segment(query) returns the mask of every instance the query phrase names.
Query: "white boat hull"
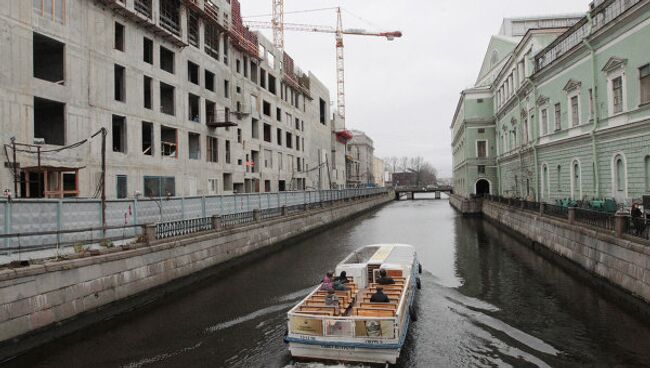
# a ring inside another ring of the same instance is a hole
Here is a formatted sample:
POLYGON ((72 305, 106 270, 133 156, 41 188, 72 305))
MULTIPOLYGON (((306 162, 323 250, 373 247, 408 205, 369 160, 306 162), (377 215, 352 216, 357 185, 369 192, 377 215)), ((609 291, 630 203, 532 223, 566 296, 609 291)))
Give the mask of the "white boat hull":
POLYGON ((356 362, 363 362, 383 364, 388 363, 395 364, 400 354, 400 349, 374 349, 353 347, 341 346, 311 345, 296 343, 290 343, 289 348, 291 355, 296 358, 337 361, 356 362))

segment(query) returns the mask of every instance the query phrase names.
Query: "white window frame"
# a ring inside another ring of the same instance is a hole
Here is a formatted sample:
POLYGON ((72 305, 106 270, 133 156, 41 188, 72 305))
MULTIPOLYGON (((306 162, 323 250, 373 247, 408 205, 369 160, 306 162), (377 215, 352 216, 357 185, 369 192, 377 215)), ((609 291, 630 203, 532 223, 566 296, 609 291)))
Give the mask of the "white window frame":
POLYGON ((619 67, 619 68, 612 71, 607 74, 607 83, 608 105, 608 112, 610 117, 617 115, 622 114, 628 111, 627 99, 627 95, 626 91, 627 87, 627 83, 625 70, 623 66, 619 67), (614 113, 613 81, 620 76, 622 83, 622 93, 621 97, 622 107, 622 111, 614 113))
POLYGON ((574 90, 567 93, 568 118, 569 122, 569 128, 578 126, 582 124, 581 120, 582 114, 581 94, 579 88, 574 90), (572 99, 577 96, 578 108, 578 120, 576 123, 573 118, 573 110, 572 99))
MULTIPOLYGON (((641 70, 646 67, 650 68, 650 64, 644 64, 637 69, 639 85, 639 106, 644 106, 648 104, 650 104, 650 99, 647 101, 641 101, 642 94, 641 75, 641 70)), ((649 99, 650 97, 650 90, 648 93, 649 99)), ((650 76, 646 77, 650 79, 650 76)))
POLYGON ((625 155, 622 151, 618 151, 613 154, 610 165, 611 167, 611 178, 612 176, 611 188, 612 196, 618 200, 622 200, 628 197, 628 170, 627 159, 625 155), (623 186, 624 186, 623 190, 619 191, 619 189, 617 181, 618 177, 618 173, 616 163, 618 158, 621 158, 623 165, 623 186), (623 196, 622 199, 619 193, 621 191, 623 196))
POLYGON ((475 146, 476 158, 489 158, 488 140, 484 139, 479 139, 475 141, 475 146), (480 157, 478 148, 479 142, 485 142, 485 157, 480 157))
POLYGON ((571 190, 570 195, 573 200, 578 200, 583 198, 582 183, 582 165, 579 159, 576 158, 571 161, 570 174, 571 174, 570 183, 571 190), (576 163, 578 166, 578 181, 576 184, 575 175, 576 177, 575 169, 576 163), (577 199, 575 194, 579 194, 578 195, 577 199))
POLYGON ((548 115, 549 108, 547 104, 546 104, 539 108, 540 133, 540 138, 549 134, 549 113, 548 115), (544 111, 546 114, 546 122, 543 121, 544 111))

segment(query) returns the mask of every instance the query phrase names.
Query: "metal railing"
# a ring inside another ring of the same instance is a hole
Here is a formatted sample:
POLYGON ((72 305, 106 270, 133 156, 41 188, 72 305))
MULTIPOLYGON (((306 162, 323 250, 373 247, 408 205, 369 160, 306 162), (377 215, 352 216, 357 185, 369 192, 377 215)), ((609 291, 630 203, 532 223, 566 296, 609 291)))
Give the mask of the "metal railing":
POLYGON ((246 211, 248 212, 243 212, 225 215, 221 216, 223 226, 228 227, 254 222, 254 211, 246 211))
POLYGON ((155 224, 155 235, 156 239, 162 239, 190 234, 198 232, 212 230, 213 226, 211 217, 205 217, 203 218, 197 218, 163 222, 155 224))
POLYGON ((603 212, 580 208, 575 208, 575 220, 576 222, 592 226, 597 228, 604 229, 611 231, 615 231, 615 216, 611 214, 603 212))
MULTIPOLYGON (((611 234, 613 232, 617 237, 628 236, 630 240, 650 240, 650 218, 640 216, 634 217, 619 208, 618 212, 610 212, 603 210, 608 208, 608 206, 603 206, 595 208, 589 208, 579 207, 578 205, 586 206, 588 203, 584 201, 576 201, 575 205, 567 206, 519 200, 520 199, 502 197, 493 195, 487 195, 483 197, 489 201, 532 212, 545 216, 557 219, 566 220, 569 224, 576 225, 586 225, 598 231, 605 231, 611 234)), ((599 203, 605 201, 595 201, 599 203)))
POLYGON ((549 204, 545 204, 544 207, 544 214, 554 217, 564 219, 568 219, 568 208, 566 207, 549 204))

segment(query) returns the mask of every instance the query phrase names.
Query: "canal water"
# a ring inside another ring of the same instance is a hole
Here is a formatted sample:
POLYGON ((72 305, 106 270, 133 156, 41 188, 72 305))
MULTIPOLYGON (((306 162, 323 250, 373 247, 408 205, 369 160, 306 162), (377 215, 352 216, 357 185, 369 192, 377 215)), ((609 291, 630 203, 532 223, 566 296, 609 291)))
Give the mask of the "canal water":
POLYGON ((293 363, 283 341, 286 311, 309 292, 323 274, 359 245, 383 242, 402 242, 416 246, 424 268, 421 291, 417 304, 418 321, 413 324, 399 363, 400 367, 638 367, 650 365, 650 323, 628 312, 579 279, 545 259, 485 221, 460 217, 445 200, 424 200, 395 202, 302 241, 297 242, 250 264, 246 267, 208 278, 159 302, 110 321, 106 321, 45 346, 8 363, 8 367, 184 367, 324 367, 315 363, 293 363))

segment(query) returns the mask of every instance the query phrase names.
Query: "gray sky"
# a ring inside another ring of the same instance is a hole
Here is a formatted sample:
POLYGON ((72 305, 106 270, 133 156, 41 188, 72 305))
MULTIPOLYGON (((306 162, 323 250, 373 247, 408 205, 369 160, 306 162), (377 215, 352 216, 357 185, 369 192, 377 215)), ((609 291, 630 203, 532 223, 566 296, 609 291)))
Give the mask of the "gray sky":
MULTIPOLYGON (((346 103, 347 127, 365 131, 375 142, 376 156, 422 156, 439 170, 441 176, 451 176, 450 132, 449 127, 461 90, 472 85, 475 80, 491 35, 497 33, 504 17, 585 13, 589 0, 317 0, 285 0, 285 12, 341 6, 345 11, 343 15, 343 28, 362 28, 370 30, 401 30, 405 37, 390 42, 378 37, 346 36, 345 41, 346 103)), ((334 35, 313 33, 285 32, 285 48, 303 70, 312 72, 329 87, 332 101, 336 98, 335 50, 334 35)), ((323 12, 285 15, 285 22, 336 26, 335 10, 323 12)), ((241 0, 243 17, 271 13, 272 0, 241 0)), ((271 40, 271 31, 262 31, 271 40)), ((250 20, 270 20, 266 17, 250 20)))

